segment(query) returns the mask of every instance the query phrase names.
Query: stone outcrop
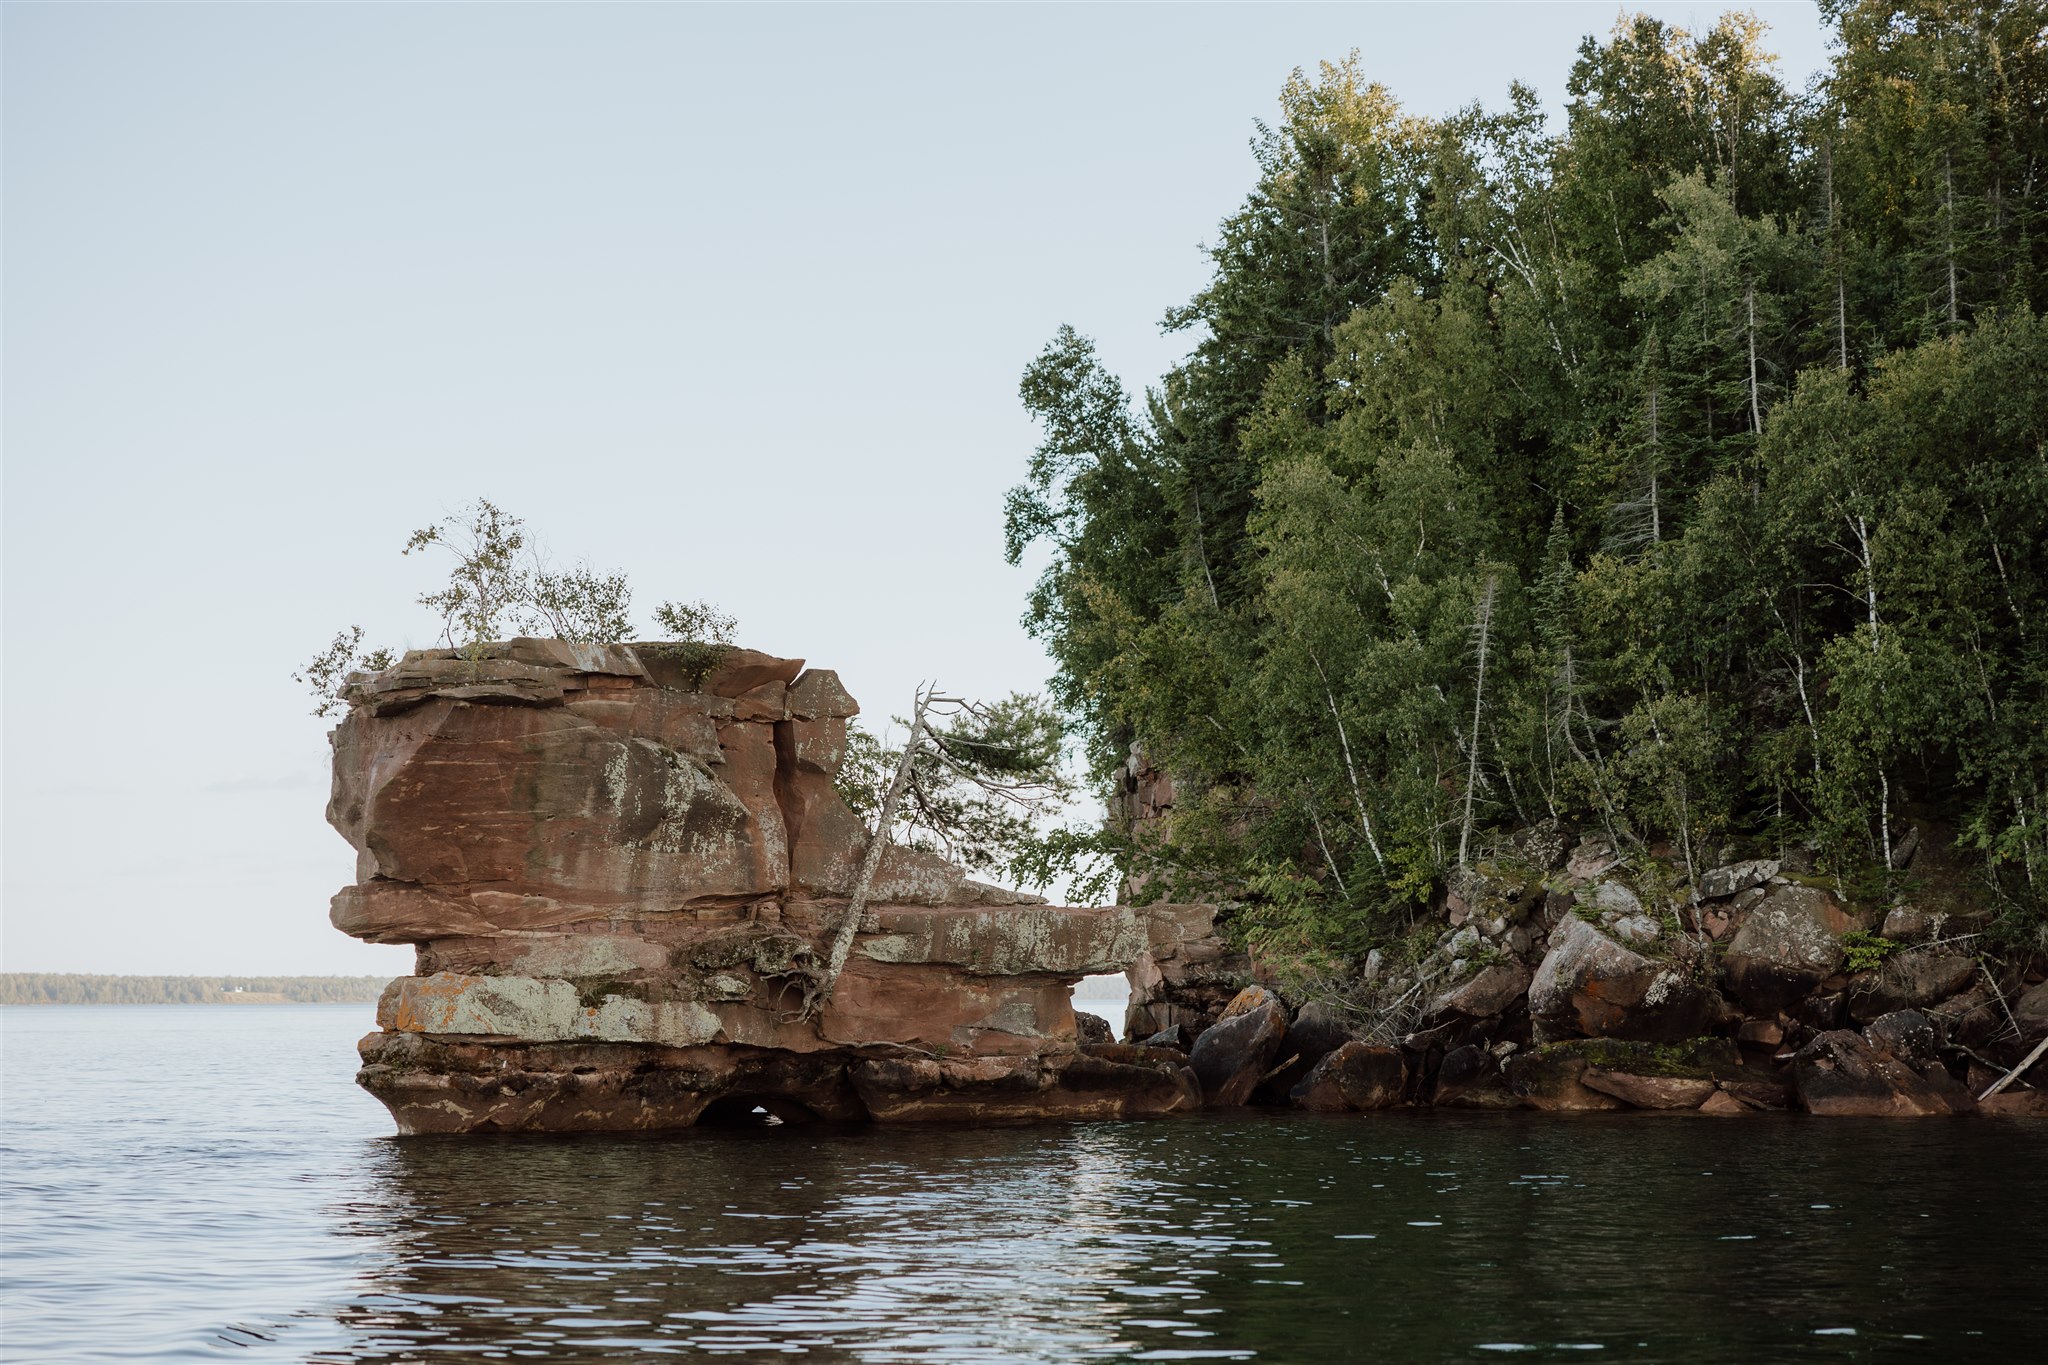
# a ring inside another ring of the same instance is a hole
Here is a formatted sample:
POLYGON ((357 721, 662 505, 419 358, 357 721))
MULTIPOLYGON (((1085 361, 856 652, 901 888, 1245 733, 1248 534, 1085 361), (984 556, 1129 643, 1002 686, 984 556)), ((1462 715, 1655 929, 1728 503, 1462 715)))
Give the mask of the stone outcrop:
POLYGON ((1230 1000, 1253 978, 1250 957, 1229 945, 1217 924, 1218 907, 1204 904, 1157 904, 1145 907, 1146 942, 1127 971, 1130 987, 1125 1023, 1126 1037, 1146 1037, 1162 1030, 1180 1028, 1197 1035, 1216 1021, 1230 1000))
POLYGON ((1936 1004, 1960 993, 1977 975, 1977 963, 1973 957, 1921 950, 1911 950, 1891 956, 1880 968, 1852 984, 1846 994, 1845 1003, 1852 1020, 1867 1022, 1896 1011, 1917 1009, 1936 1004))
MULTIPOLYGON (((1674 1040, 1700 1035, 1716 1020, 1716 1003, 1712 995, 1677 969, 1623 945, 1590 922, 1571 915, 1551 935, 1549 951, 1537 967, 1528 989, 1529 1010, 1544 1039, 1579 1036, 1674 1040)), ((1625 914, 1620 923, 1639 917, 1625 914)))
MULTIPOLYGON (((1257 975, 1250 955, 1228 941, 1218 922, 1218 905, 1155 903, 1148 906, 1148 942, 1126 973, 1130 984, 1125 1023, 1125 1036, 1141 1039, 1171 1030, 1193 1038, 1218 1020, 1226 1004, 1257 975)), ((1108 811, 1110 823, 1143 847, 1170 837, 1178 787, 1170 773, 1152 763, 1141 745, 1134 745, 1113 779, 1108 811)), ((1150 898, 1149 878, 1141 872, 1133 876, 1124 889, 1133 901, 1150 898)))
POLYGON ((1797 885, 1777 886, 1756 906, 1730 944, 1724 964, 1724 976, 1728 992, 1750 1008, 1767 1011, 1783 1009, 1807 995, 1843 965, 1845 954, 1840 938, 1857 923, 1822 889, 1797 885))
POLYGON ((1282 1084, 1294 1107, 1332 1112, 1416 1104, 1448 1109, 1631 1110, 1723 1116, 1800 1109, 1819 1114, 2028 1113, 2047 1109, 2048 1060, 2025 1060, 2048 1029, 2048 964, 2036 956, 1995 968, 1942 940, 1938 916, 1894 910, 1886 924, 1916 938, 1914 947, 1857 934, 1877 917, 1839 898, 1839 883, 1813 875, 1811 859, 1739 857, 1732 849, 1688 886, 1671 860, 1639 849, 1626 866, 1604 838, 1567 843, 1553 822, 1529 828, 1492 858, 1451 874, 1442 892, 1440 920, 1418 922, 1404 945, 1368 954, 1344 978, 1317 982, 1322 1001, 1348 1001, 1347 1011, 1305 1005, 1275 1055, 1309 1052, 1296 1039, 1350 1037, 1311 1062, 1282 1061, 1252 1099, 1271 1104, 1282 1084), (2013 1099, 1974 1100, 2014 1066, 2013 1099))
POLYGON ((1863 1035, 1839 1029, 1817 1035, 1793 1060, 1792 1071, 1801 1106, 1815 1114, 1853 1116, 1899 1116, 1952 1114, 1972 1112, 1976 1107, 1971 1095, 1943 1075, 1930 1075, 1931 1063, 1917 1067, 1863 1035))
POLYGON ((1508 1059, 1503 1069, 1507 1088, 1529 1108, 1557 1112, 1623 1109, 1622 1100, 1583 1085, 1584 1074, 1594 1066, 1594 1060, 1571 1042, 1516 1053, 1508 1059))
POLYGON ((664 1129, 738 1117, 916 1120, 1118 1116, 1169 1112, 1198 1102, 1184 1058, 1084 1041, 1069 1000, 1080 976, 1125 969, 1153 940, 1150 921, 1126 907, 1061 908, 975 882, 942 858, 895 846, 885 851, 850 960, 821 1011, 804 1010, 866 851, 867 835, 834 786, 856 705, 833 673, 752 651, 515 640, 473 652, 417 651, 386 671, 349 680, 349 714, 335 732, 331 821, 358 851, 357 881, 334 897, 332 922, 360 939, 416 945, 417 973, 391 984, 363 1046, 360 1079, 410 1131, 664 1129))

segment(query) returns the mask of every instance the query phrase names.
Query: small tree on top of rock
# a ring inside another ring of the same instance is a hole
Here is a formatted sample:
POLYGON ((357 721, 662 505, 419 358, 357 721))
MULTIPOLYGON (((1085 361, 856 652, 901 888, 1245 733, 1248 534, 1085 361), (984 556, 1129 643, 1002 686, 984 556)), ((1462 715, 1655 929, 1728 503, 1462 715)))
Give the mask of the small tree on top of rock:
POLYGON ((622 573, 597 574, 585 562, 565 571, 551 570, 544 550, 529 541, 522 519, 506 513, 485 498, 412 534, 403 552, 408 555, 438 546, 456 559, 445 587, 416 599, 442 616, 444 636, 451 647, 471 652, 514 631, 583 642, 616 643, 634 633, 630 615, 631 589, 622 573))
POLYGON ((503 638, 529 595, 531 574, 520 558, 526 542, 522 520, 504 513, 487 499, 480 499, 472 506, 412 533, 402 553, 408 556, 438 547, 456 558, 445 587, 422 595, 416 601, 441 615, 444 637, 451 647, 473 652, 484 643, 503 638))
POLYGON ((355 625, 337 633, 332 642, 303 667, 291 675, 294 680, 308 687, 317 702, 313 714, 324 718, 341 707, 339 693, 349 674, 356 672, 377 672, 389 667, 395 660, 391 649, 362 650, 363 627, 355 625))
POLYGON ((674 640, 693 643, 730 645, 737 621, 706 600, 685 603, 665 602, 654 612, 656 624, 674 640))
POLYGON ((707 601, 664 602, 654 613, 657 626, 671 642, 654 647, 662 654, 678 662, 693 685, 699 685, 731 649, 736 620, 707 601))
POLYGON ((1074 793, 1074 784, 1063 768, 1064 724, 1040 697, 1019 693, 990 704, 921 693, 927 708, 915 745, 890 749, 861 729, 848 732, 848 753, 836 785, 847 804, 865 823, 877 820, 898 768, 909 758, 888 835, 893 842, 940 855, 980 874, 1014 873, 1015 851, 1034 836, 1037 818, 1062 806, 1074 793))
MULTIPOLYGON (((583 560, 565 571, 552 568, 546 550, 528 534, 523 520, 484 498, 411 534, 401 553, 408 556, 438 548, 453 557, 446 584, 416 599, 440 617, 442 634, 449 647, 472 659, 480 659, 486 646, 517 634, 612 645, 632 637, 631 588, 623 573, 595 571, 583 560)), ((316 716, 329 716, 339 705, 338 694, 351 672, 378 672, 396 662, 391 650, 362 651, 363 628, 352 625, 292 677, 313 691, 316 716)), ((736 620, 705 601, 665 604, 655 611, 656 622, 679 642, 675 647, 707 672, 730 646, 736 620)))

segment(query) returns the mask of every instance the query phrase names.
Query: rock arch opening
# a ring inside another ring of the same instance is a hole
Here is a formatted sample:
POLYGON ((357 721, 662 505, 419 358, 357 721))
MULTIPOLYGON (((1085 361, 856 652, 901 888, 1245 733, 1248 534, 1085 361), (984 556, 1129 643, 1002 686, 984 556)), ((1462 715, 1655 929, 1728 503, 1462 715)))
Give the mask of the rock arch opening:
POLYGON ((806 1106, 785 1096, 736 1094, 721 1097, 711 1102, 698 1117, 696 1126, 744 1128, 784 1125, 805 1125, 820 1122, 819 1116, 806 1106))

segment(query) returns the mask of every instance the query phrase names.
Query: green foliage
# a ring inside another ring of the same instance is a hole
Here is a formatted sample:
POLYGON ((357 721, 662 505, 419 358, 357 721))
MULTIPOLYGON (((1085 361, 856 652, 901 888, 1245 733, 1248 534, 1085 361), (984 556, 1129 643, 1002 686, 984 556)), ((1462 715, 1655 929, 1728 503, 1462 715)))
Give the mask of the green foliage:
POLYGON ((544 552, 530 542, 523 520, 505 512, 485 498, 433 525, 414 532, 402 553, 409 555, 438 547, 455 559, 446 585, 417 599, 440 616, 448 645, 471 653, 512 633, 530 633, 579 642, 614 643, 631 636, 630 588, 623 574, 596 574, 586 563, 564 571, 549 569, 544 552))
POLYGON ((364 632, 361 626, 352 626, 337 634, 328 646, 292 675, 293 680, 306 687, 315 699, 314 715, 325 718, 342 706, 339 693, 351 672, 376 672, 388 667, 395 661, 391 650, 382 648, 366 651, 361 648, 364 632))
POLYGON ((732 637, 737 625, 737 620, 705 600, 683 603, 665 602, 653 613, 657 626, 671 637, 669 642, 646 647, 676 661, 692 686, 700 686, 706 677, 723 662, 733 648, 732 637))
POLYGON ((1874 970, 1880 967, 1901 945, 1880 935, 1865 930, 1853 930, 1843 936, 1841 943, 1846 952, 1846 967, 1851 973, 1874 970))
POLYGON ((502 511, 486 498, 412 534, 402 552, 408 556, 435 548, 448 552, 455 560, 445 585, 416 599, 440 617, 448 646, 473 651, 487 643, 502 639, 517 629, 532 587, 532 575, 522 556, 527 544, 523 521, 502 511))
POLYGON ((2033 915, 2048 888, 2048 559, 2048 195, 2048 3, 1833 2, 1839 49, 1828 77, 1806 98, 1782 85, 1757 19, 1731 14, 1698 35, 1637 15, 1579 49, 1564 127, 1547 130, 1533 93, 1515 88, 1505 109, 1414 119, 1353 60, 1289 79, 1277 123, 1259 128, 1251 193, 1219 231, 1210 284, 1168 317, 1192 349, 1134 405, 1085 340, 1064 327, 1025 375, 1022 396, 1045 436, 1007 510, 1008 553, 1050 549, 1026 621, 1058 662, 1052 698, 1078 722, 1101 780, 1136 747, 1176 777, 1172 816, 1135 840, 1097 846, 1153 893, 1231 899, 1247 937, 1345 951, 1398 934, 1460 853, 1468 807, 1477 849, 1519 825, 1552 816, 1700 870, 1731 835, 1816 844, 1829 867, 1879 869, 1912 811, 1962 828, 2010 914, 2033 915))
MULTIPOLYGON (((1008 873, 1027 886, 1042 886, 1064 877, 1079 877, 1082 886, 1101 891, 1103 858, 1097 837, 1049 825, 1076 792, 1066 769, 1066 728, 1059 714, 1038 697, 1020 693, 986 705, 940 697, 911 758, 889 833, 895 843, 938 854, 977 872, 1008 873)), ((846 757, 834 782, 849 808, 872 828, 905 755, 859 728, 848 728, 846 757)))
MULTIPOLYGON (((633 637, 630 584, 622 573, 599 573, 584 562, 564 571, 551 568, 545 551, 528 535, 523 520, 481 499, 408 537, 403 555, 443 550, 453 559, 445 585, 416 599, 440 618, 444 640, 468 658, 482 658, 485 647, 517 633, 585 643, 615 644, 633 637)), ((699 679, 718 664, 730 647, 736 621, 705 600, 685 603, 665 602, 655 611, 655 621, 675 639, 664 648, 683 661, 686 672, 699 679)), ((360 626, 338 633, 329 646, 291 676, 313 693, 316 715, 325 717, 340 708, 340 692, 353 672, 379 672, 397 661, 389 649, 362 651, 360 626)))
POLYGON ((635 633, 630 617, 630 589, 623 574, 597 574, 584 564, 572 569, 558 572, 537 568, 532 574, 527 598, 531 609, 526 621, 527 627, 564 640, 613 644, 635 633))
POLYGON ((681 642, 720 645, 730 645, 738 623, 735 618, 723 612, 706 600, 681 603, 664 601, 654 612, 656 624, 672 639, 681 642))

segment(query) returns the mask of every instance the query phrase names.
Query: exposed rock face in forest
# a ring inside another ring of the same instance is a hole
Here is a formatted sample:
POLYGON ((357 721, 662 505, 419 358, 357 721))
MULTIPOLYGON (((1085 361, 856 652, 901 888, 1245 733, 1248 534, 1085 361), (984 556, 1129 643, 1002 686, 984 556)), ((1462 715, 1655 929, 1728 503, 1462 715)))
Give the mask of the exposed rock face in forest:
POLYGON ((802 1012, 867 849, 867 834, 834 787, 855 705, 832 672, 753 652, 657 645, 595 646, 523 638, 467 655, 425 650, 348 685, 349 714, 335 732, 331 822, 358 849, 358 881, 333 898, 332 922, 366 941, 417 945, 418 969, 386 990, 359 1078, 410 1131, 663 1129, 766 1110, 783 1118, 989 1119, 1142 1115, 1194 1106, 1200 1099, 1180 1054, 1129 1047, 1094 1057, 1078 1039, 1069 992, 1082 975, 1123 969, 1147 946, 1147 924, 1129 908, 1059 908, 975 882, 941 858, 896 846, 886 849, 848 965, 821 1012, 802 1012))
MULTIPOLYGON (((1216 1021, 1240 988, 1251 982, 1254 972, 1250 956, 1229 942, 1217 922, 1218 907, 1200 904, 1155 904, 1147 909, 1148 940, 1127 972, 1130 985, 1125 1024, 1126 1036, 1143 1039, 1168 1030, 1190 1038, 1216 1021)), ((1136 745, 1118 775, 1109 813, 1112 822, 1140 843, 1157 836, 1170 817, 1176 794, 1171 774, 1149 763, 1136 745)), ((1145 878, 1139 874, 1126 889, 1135 900, 1146 891, 1145 878)))

